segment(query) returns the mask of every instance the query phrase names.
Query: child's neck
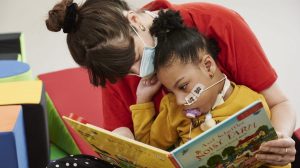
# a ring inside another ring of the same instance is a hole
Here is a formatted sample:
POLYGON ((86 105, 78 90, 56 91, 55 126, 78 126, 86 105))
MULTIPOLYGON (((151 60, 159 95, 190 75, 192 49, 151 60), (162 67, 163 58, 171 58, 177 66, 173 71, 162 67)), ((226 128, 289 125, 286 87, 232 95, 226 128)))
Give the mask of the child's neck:
MULTIPOLYGON (((229 98, 233 91, 233 86, 231 85, 231 81, 227 78, 223 81, 222 82, 220 86, 219 92, 217 93, 220 93, 224 90, 222 89, 227 89, 223 97, 224 102, 225 101, 229 98), (228 80, 229 84, 229 85, 227 88, 225 85, 226 80, 228 80)), ((222 74, 222 76, 223 78, 225 74, 222 74)))
MULTIPOLYGON (((233 91, 233 87, 230 83, 230 86, 226 92, 224 98, 223 98, 225 102, 228 98, 229 98, 233 91)), ((231 84, 231 81, 230 82, 231 84)))
POLYGON ((223 81, 219 83, 216 89, 217 89, 217 94, 222 94, 223 99, 224 101, 228 99, 232 93, 233 89, 233 85, 232 87, 231 82, 226 76, 226 75, 221 72, 217 73, 216 73, 213 80, 216 81, 220 81, 218 80, 224 79, 223 81))

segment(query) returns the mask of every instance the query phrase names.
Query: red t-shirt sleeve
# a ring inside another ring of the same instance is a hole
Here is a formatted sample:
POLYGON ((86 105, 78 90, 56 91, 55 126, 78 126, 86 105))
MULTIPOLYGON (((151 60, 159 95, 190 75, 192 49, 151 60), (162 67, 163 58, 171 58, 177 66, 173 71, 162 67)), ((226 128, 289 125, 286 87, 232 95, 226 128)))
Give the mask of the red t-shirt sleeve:
POLYGON ((276 81, 277 77, 276 73, 270 64, 258 41, 250 28, 240 15, 234 11, 218 5, 206 3, 189 3, 177 5, 173 5, 166 1, 162 0, 156 0, 144 6, 145 9, 156 10, 167 8, 180 11, 180 13, 184 21, 187 26, 197 28, 201 33, 210 38, 213 38, 217 40, 221 51, 217 59, 219 67, 231 80, 238 84, 245 85, 257 91, 261 91, 268 88, 276 81))
POLYGON ((103 105, 103 115, 102 113, 103 121, 103 128, 104 128, 111 131, 119 127, 127 127, 133 130, 131 115, 129 108, 130 105, 135 104, 136 100, 136 89, 140 79, 138 77, 132 76, 126 76, 126 77, 118 81, 117 83, 113 84, 107 82, 106 86, 103 89, 102 93, 103 99, 102 97, 103 105))
MULTIPOLYGON (((133 132, 133 125, 132 121, 131 112, 129 108, 130 105, 136 104, 136 90, 139 83, 140 79, 139 77, 129 75, 124 78, 119 80, 117 83, 113 84, 107 82, 106 87, 102 89, 102 99, 103 109, 101 114, 103 123, 102 127, 106 129, 111 131, 119 127, 129 127, 133 132)), ((154 95, 153 100, 155 107, 156 111, 158 112, 161 99, 165 93, 164 89, 162 88, 154 95)))
POLYGON ((172 4, 165 0, 155 0, 143 6, 141 9, 152 11, 157 10, 169 8, 173 5, 172 4))

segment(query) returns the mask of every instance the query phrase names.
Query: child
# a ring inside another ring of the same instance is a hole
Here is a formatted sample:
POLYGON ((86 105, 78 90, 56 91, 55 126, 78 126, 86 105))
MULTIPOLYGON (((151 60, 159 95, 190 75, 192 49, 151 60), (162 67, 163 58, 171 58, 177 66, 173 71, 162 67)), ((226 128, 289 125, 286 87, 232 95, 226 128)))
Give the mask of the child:
POLYGON ((178 146, 186 142, 192 138, 202 133, 248 105, 256 100, 261 100, 270 118, 270 111, 263 96, 247 87, 230 82, 218 67, 214 59, 218 54, 218 49, 213 41, 209 41, 197 32, 184 26, 178 12, 168 11, 164 13, 161 11, 158 18, 154 20, 153 26, 150 30, 157 38, 157 46, 154 61, 154 65, 159 81, 168 89, 170 93, 164 96, 161 102, 159 114, 156 116, 154 105, 151 101, 160 84, 150 85, 142 81, 139 83, 137 91, 137 104, 131 106, 132 115, 136 140, 152 145, 165 150, 173 146, 178 146))

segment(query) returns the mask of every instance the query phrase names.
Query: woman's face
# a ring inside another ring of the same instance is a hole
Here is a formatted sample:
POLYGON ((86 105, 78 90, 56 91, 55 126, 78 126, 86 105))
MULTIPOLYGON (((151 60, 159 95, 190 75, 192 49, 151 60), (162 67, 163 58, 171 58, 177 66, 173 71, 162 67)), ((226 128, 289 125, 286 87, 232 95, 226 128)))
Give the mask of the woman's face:
MULTIPOLYGON (((130 72, 131 73, 139 75, 140 73, 141 60, 143 55, 144 48, 145 46, 149 47, 153 47, 155 46, 155 42, 149 31, 150 28, 153 22, 153 17, 146 13, 142 12, 138 13, 133 11, 129 11, 124 14, 128 17, 131 26, 132 32, 132 37, 134 38, 135 48, 135 54, 136 52, 134 65, 131 67, 130 72)), ((156 13, 158 12, 153 12, 156 13)))
POLYGON ((149 31, 145 30, 146 31, 136 31, 138 32, 140 37, 134 32, 133 36, 135 45, 135 61, 130 70, 130 73, 137 74, 137 75, 140 74, 141 59, 142 59, 144 49, 145 45, 148 47, 154 47, 155 45, 154 39, 153 38, 150 34, 149 31))
MULTIPOLYGON (((202 84, 205 88, 212 85, 214 81, 209 77, 209 75, 202 64, 196 65, 192 63, 182 63, 178 60, 175 60, 172 65, 160 68, 157 74, 157 76, 161 83, 171 92, 176 96, 177 104, 180 105, 186 104, 185 97, 189 95, 196 84, 202 84)), ((191 105, 185 105, 184 110, 197 108, 202 114, 206 113, 210 110, 213 105, 215 99, 216 99, 218 92, 215 86, 201 93, 200 97, 191 105)))

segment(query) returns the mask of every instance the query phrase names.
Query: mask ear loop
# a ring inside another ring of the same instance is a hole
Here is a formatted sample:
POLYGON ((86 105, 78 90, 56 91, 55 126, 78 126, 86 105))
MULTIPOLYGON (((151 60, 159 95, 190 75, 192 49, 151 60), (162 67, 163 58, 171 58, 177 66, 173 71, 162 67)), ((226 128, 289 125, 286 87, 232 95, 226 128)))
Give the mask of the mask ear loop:
POLYGON ((144 10, 144 14, 145 13, 149 15, 153 18, 157 18, 158 16, 158 15, 150 11, 146 10, 144 10))
POLYGON ((131 24, 130 26, 136 34, 138 37, 142 42, 144 46, 145 47, 154 49, 152 48, 155 48, 157 45, 157 39, 158 38, 154 37, 153 38, 155 44, 154 47, 151 47, 147 45, 139 34, 136 30, 131 24))
POLYGON ((144 46, 148 46, 146 44, 139 34, 131 24, 130 26, 136 34, 140 40, 141 40, 144 45, 144 46))

